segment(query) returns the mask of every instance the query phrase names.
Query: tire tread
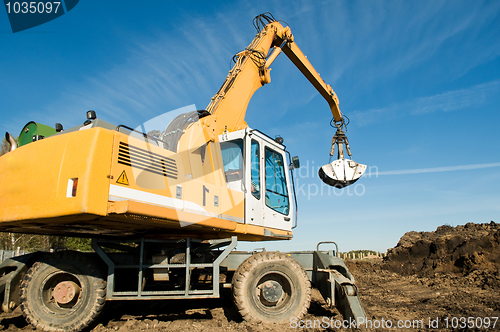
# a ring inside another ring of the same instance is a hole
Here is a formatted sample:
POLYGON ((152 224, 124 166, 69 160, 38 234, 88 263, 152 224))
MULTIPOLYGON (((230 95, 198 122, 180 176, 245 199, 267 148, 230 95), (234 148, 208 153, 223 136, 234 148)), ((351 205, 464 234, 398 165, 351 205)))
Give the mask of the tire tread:
POLYGON ((42 256, 39 261, 34 263, 25 275, 21 284, 20 295, 20 305, 24 316, 27 322, 37 329, 48 332, 59 331, 80 331, 90 325, 96 319, 103 309, 106 301, 106 282, 102 277, 96 262, 85 255, 77 252, 69 251, 65 251, 54 254, 42 256), (29 286, 34 277, 51 263, 64 261, 65 259, 72 262, 76 261, 83 266, 83 270, 90 276, 96 276, 92 278, 94 285, 95 297, 91 304, 91 308, 87 310, 86 314, 79 320, 63 327, 59 326, 54 322, 46 322, 34 313, 29 302, 29 286))
POLYGON ((304 269, 297 261, 287 254, 279 252, 262 252, 253 255, 244 261, 238 268, 234 274, 232 283, 233 295, 233 301, 240 314, 245 321, 254 322, 262 322, 261 317, 255 317, 250 308, 250 305, 245 293, 247 283, 251 276, 252 271, 260 265, 265 263, 274 262, 281 262, 285 261, 291 265, 297 276, 302 284, 302 287, 305 291, 304 303, 295 314, 294 317, 301 318, 308 312, 311 299, 311 283, 304 269))

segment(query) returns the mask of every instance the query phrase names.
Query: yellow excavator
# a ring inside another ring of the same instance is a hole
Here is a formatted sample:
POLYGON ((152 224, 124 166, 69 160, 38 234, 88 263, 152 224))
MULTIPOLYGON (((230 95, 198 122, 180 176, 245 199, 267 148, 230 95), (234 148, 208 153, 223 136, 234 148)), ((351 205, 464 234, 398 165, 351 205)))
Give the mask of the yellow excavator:
POLYGON ((284 27, 268 12, 253 19, 258 34, 247 48, 234 56, 234 66, 206 109, 182 114, 173 119, 166 129, 146 132, 123 125, 113 125, 98 119, 94 111, 88 111, 86 122, 65 131, 59 123, 53 128, 29 121, 16 140, 8 132, 5 137, 11 144, 11 151, 0 157, 0 231, 5 232, 84 237, 92 238, 93 253, 68 251, 38 252, 6 260, 0 266, 0 290, 3 295, 2 309, 6 314, 19 308, 32 325, 48 331, 78 331, 88 326, 98 315, 106 301, 120 300, 175 299, 219 297, 222 289, 230 289, 237 308, 243 318, 250 321, 283 322, 301 318, 307 311, 311 297, 311 286, 318 288, 329 305, 337 307, 345 319, 356 320, 365 317, 352 276, 338 255, 338 249, 333 242, 320 242, 316 251, 276 252, 235 252, 238 241, 290 240, 296 224, 296 201, 293 184, 293 169, 300 167, 298 157, 290 158, 281 137, 274 139, 246 125, 245 115, 249 101, 257 89, 270 82, 270 66, 282 51, 313 85, 327 102, 333 117, 332 123, 337 129, 332 141, 331 157, 337 152, 337 159, 320 168, 319 176, 326 184, 340 188, 355 183, 367 167, 344 157, 344 149, 351 155, 336 94, 321 78, 296 44, 289 27, 284 27), (334 245, 336 250, 319 250, 320 243, 334 245))

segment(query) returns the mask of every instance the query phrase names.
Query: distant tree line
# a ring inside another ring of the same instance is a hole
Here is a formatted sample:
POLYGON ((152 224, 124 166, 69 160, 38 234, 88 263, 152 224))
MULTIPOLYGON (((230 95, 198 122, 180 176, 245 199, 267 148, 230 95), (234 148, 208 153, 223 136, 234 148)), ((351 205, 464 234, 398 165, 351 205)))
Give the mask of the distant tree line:
POLYGON ((375 255, 379 252, 372 250, 354 250, 347 253, 352 254, 356 254, 371 255, 375 255))
POLYGON ((359 259, 368 258, 381 257, 385 257, 386 253, 382 253, 372 250, 351 250, 353 251, 345 252, 340 252, 338 256, 344 259, 359 259))
POLYGON ((0 250, 17 250, 18 247, 23 251, 31 252, 38 251, 49 251, 52 249, 64 249, 86 251, 91 251, 91 239, 59 236, 36 235, 28 234, 6 233, 0 233, 0 250))

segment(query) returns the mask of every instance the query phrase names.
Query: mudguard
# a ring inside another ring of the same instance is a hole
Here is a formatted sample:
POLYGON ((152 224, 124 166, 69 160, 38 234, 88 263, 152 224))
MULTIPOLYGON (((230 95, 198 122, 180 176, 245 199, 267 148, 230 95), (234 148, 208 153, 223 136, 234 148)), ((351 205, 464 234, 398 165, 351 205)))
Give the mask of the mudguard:
POLYGON ((37 254, 36 252, 24 255, 15 257, 4 260, 0 265, 0 296, 3 296, 1 307, 2 312, 6 313, 10 313, 20 304, 19 295, 21 283, 24 276, 35 259, 37 254))

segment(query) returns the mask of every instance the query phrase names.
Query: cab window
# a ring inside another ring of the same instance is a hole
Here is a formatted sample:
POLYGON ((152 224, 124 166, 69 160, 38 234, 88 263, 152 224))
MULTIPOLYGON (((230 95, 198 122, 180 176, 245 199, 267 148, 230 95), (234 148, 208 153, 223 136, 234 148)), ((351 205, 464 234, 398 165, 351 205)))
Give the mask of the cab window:
POLYGON ((283 156, 280 154, 266 147, 265 152, 265 160, 266 184, 265 201, 267 206, 276 211, 285 215, 288 215, 289 211, 289 200, 285 172, 283 156))
POLYGON ((227 142, 223 142, 220 144, 221 148, 221 152, 223 161, 224 170, 226 178, 226 182, 231 182, 241 180, 243 176, 243 139, 237 139, 232 141, 227 142))
POLYGON ((259 143, 253 139, 251 142, 251 193, 255 198, 260 199, 260 150, 259 143))

